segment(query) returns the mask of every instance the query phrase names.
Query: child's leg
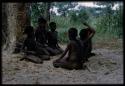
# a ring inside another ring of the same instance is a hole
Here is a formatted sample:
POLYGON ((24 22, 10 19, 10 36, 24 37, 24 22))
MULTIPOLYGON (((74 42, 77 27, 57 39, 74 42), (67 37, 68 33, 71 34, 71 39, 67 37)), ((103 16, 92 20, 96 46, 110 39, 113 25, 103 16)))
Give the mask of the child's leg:
POLYGON ((50 60, 50 56, 48 55, 39 55, 40 59, 45 60, 50 60))
POLYGON ((67 61, 59 67, 63 68, 68 69, 70 70, 75 69, 83 69, 83 67, 82 63, 70 62, 67 61))
POLYGON ((53 62, 53 66, 56 67, 60 67, 66 63, 67 61, 64 59, 58 59, 54 61, 53 62))
POLYGON ((41 58, 43 60, 50 60, 50 53, 44 48, 39 47, 39 48, 36 49, 37 56, 41 58))
POLYGON ((40 55, 50 55, 50 54, 46 48, 40 47, 36 49, 36 52, 40 55))
POLYGON ((61 54, 59 50, 57 48, 53 49, 55 50, 56 55, 61 54))
POLYGON ((29 55, 25 54, 23 58, 20 59, 20 61, 24 60, 25 59, 35 63, 43 63, 42 59, 41 59, 38 57, 34 55, 29 55))
POLYGON ((55 49, 54 49, 50 47, 46 47, 47 51, 51 54, 49 55, 53 55, 52 56, 57 54, 55 49))

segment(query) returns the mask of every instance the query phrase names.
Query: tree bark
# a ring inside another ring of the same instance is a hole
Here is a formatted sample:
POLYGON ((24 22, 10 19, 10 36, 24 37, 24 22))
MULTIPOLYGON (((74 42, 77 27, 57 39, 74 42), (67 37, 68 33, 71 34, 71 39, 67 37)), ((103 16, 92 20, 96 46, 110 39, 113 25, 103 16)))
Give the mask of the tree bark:
POLYGON ((6 44, 6 40, 8 35, 7 32, 8 34, 7 29, 7 8, 5 3, 2 3, 2 46, 5 42, 6 44))
POLYGON ((17 16, 17 24, 16 37, 17 41, 22 35, 25 27, 26 26, 31 24, 30 19, 30 3, 18 3, 18 7, 17 16))
MULTIPOLYGON (((45 8, 44 13, 44 17, 47 21, 49 24, 50 20, 50 5, 52 5, 48 2, 43 4, 45 5, 45 8)), ((47 27, 47 31, 49 27, 47 23, 47 25, 46 29, 47 27)))
POLYGON ((16 28, 16 21, 17 23, 16 19, 17 15, 16 17, 17 7, 16 3, 2 3, 2 8, 3 6, 2 13, 2 17, 3 15, 2 20, 2 26, 3 24, 2 31, 6 34, 4 35, 2 33, 2 37, 3 36, 7 36, 3 38, 5 38, 4 41, 5 39, 4 43, 5 42, 4 44, 6 44, 2 47, 5 49, 11 48, 9 47, 14 43, 15 39, 15 33, 14 32, 16 28))
POLYGON ((13 51, 13 47, 16 41, 18 41, 18 40, 22 35, 24 29, 26 25, 30 25, 30 18, 29 14, 31 13, 28 14, 30 6, 28 3, 28 5, 23 3, 2 3, 2 31, 3 41, 4 39, 3 43, 3 47, 1 48, 6 49, 11 49, 9 50, 13 51))
POLYGON ((51 3, 47 2, 46 4, 45 2, 45 6, 44 15, 45 19, 49 22, 50 20, 50 10, 49 12, 51 3))

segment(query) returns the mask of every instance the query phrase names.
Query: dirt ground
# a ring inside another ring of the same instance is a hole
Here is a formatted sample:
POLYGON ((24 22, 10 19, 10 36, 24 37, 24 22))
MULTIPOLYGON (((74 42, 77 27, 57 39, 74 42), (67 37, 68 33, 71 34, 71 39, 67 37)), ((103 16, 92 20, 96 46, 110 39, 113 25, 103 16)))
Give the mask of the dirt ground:
MULTIPOLYGON (((93 50, 94 53, 96 53, 96 56, 89 58, 89 62, 88 62, 84 64, 88 67, 84 70, 68 70, 60 68, 54 68, 52 62, 60 56, 54 56, 50 58, 52 59, 48 61, 44 61, 43 64, 38 64, 27 61, 20 61, 21 54, 10 54, 6 51, 3 51, 2 54, 2 83, 5 84, 123 84, 123 51, 122 46, 118 48, 105 47, 101 47, 96 45, 93 46, 95 46, 93 50)), ((66 46, 64 45, 61 46, 64 50, 66 46)), ((105 46, 108 46, 113 45, 111 44, 107 45, 105 46)), ((122 45, 122 42, 121 44, 118 45, 122 45)))

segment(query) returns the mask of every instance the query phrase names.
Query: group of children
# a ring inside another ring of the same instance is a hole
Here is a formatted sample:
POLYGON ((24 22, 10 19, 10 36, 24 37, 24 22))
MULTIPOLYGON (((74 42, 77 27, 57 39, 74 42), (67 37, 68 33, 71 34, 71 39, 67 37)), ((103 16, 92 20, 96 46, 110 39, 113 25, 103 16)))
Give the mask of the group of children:
POLYGON ((22 40, 17 43, 16 42, 16 47, 14 53, 17 53, 23 51, 27 56, 29 55, 33 55, 38 57, 43 60, 49 60, 51 55, 52 56, 57 55, 62 53, 62 55, 58 59, 53 62, 53 66, 56 67, 60 67, 68 69, 82 69, 83 67, 83 63, 84 63, 89 60, 88 59, 89 57, 95 55, 94 53, 91 53, 92 49, 92 45, 91 40, 94 34, 95 34, 95 30, 91 28, 88 24, 84 23, 83 24, 88 27, 86 29, 82 29, 79 34, 80 38, 77 38, 78 32, 76 28, 70 28, 68 31, 68 36, 70 41, 67 46, 64 52, 58 44, 58 32, 56 30, 56 23, 54 22, 49 23, 50 31, 47 30, 47 21, 42 17, 41 16, 38 20, 38 27, 37 27, 34 32, 34 28, 31 26, 26 26, 26 27, 23 34, 24 34, 23 37, 24 40, 22 42, 22 40), (67 56, 64 55, 68 54, 67 55, 67 56))
POLYGON ((83 63, 87 62, 89 57, 92 56, 96 55, 93 53, 91 53, 92 49, 92 44, 91 40, 95 33, 95 30, 87 24, 86 23, 82 23, 86 26, 88 27, 86 29, 82 29, 79 34, 80 38, 77 38, 78 32, 76 28, 70 28, 68 31, 68 36, 70 41, 67 46, 64 52, 59 59, 55 60, 53 63, 54 67, 60 67, 68 69, 83 69, 84 67, 83 63), (68 52, 68 56, 64 56, 67 54, 68 52))
POLYGON ((25 53, 25 56, 26 54, 28 59, 28 55, 33 55, 38 57, 43 60, 49 60, 50 58, 50 56, 52 56, 60 54, 64 51, 59 47, 57 38, 57 34, 58 34, 56 30, 56 23, 52 22, 49 24, 50 28, 50 31, 49 31, 45 28, 47 28, 47 21, 42 17, 41 16, 38 20, 38 27, 34 30, 35 29, 31 26, 26 26, 25 30, 24 28, 23 36, 16 44, 15 48, 14 53, 18 53, 22 51, 25 53))

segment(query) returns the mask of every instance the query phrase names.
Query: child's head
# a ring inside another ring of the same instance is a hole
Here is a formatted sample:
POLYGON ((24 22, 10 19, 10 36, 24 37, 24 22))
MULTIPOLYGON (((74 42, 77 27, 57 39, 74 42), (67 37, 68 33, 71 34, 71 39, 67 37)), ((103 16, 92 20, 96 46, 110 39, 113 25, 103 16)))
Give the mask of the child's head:
POLYGON ((50 22, 49 26, 50 26, 51 31, 55 31, 56 29, 56 23, 54 22, 50 22))
POLYGON ((82 29, 79 34, 81 40, 83 40, 87 38, 87 33, 88 33, 87 29, 82 29))
POLYGON ((44 27, 46 27, 47 23, 47 21, 42 17, 41 16, 38 20, 38 22, 39 26, 44 27))
POLYGON ((27 34, 28 35, 33 33, 34 31, 33 27, 31 26, 26 26, 25 30, 24 30, 23 34, 27 34))
POLYGON ((78 32, 76 28, 70 28, 68 31, 69 40, 75 40, 77 36, 77 32, 78 32))

